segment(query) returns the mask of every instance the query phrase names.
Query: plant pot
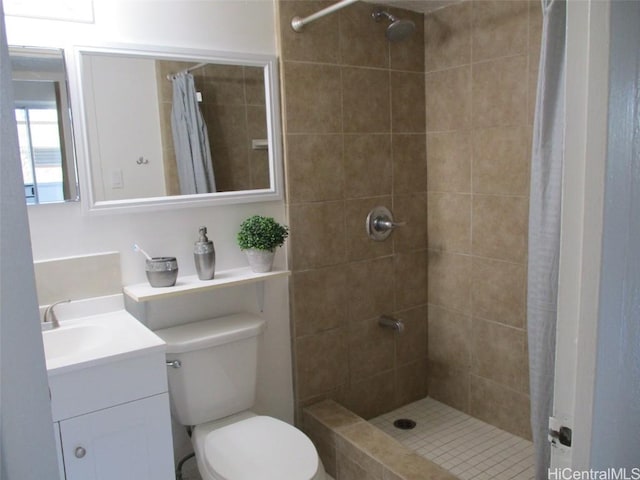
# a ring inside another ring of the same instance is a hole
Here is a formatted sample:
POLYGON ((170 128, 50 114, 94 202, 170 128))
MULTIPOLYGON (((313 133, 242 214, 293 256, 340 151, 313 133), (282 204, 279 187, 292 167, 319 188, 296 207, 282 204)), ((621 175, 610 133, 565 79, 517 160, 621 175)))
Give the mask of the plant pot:
POLYGON ((244 250, 248 260, 248 262, 253 272, 258 273, 263 273, 271 271, 275 255, 275 251, 252 249, 244 250))

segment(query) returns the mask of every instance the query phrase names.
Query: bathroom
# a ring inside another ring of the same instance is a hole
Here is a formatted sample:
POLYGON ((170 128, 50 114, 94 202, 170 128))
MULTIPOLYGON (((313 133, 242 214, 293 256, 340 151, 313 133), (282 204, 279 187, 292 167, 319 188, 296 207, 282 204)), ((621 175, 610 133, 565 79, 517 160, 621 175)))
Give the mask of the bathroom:
POLYGON ((524 288, 528 174, 523 172, 530 132, 536 56, 535 35, 539 35, 536 2, 503 5, 510 15, 498 43, 490 32, 480 38, 487 49, 470 53, 470 2, 455 3, 417 23, 419 31, 407 43, 387 44, 383 25, 370 20, 367 4, 356 4, 296 34, 287 27, 291 15, 307 15, 325 6, 326 2, 224 2, 123 2, 94 1, 94 25, 7 16, 8 43, 59 46, 125 43, 279 55, 287 196, 285 201, 143 213, 85 216, 80 204, 47 205, 28 209, 33 261, 117 251, 120 255, 123 285, 145 281, 141 260, 130 248, 136 241, 154 253, 176 252, 186 273, 190 272, 189 256, 199 224, 208 225, 217 248, 220 270, 244 264, 234 241, 235 229, 242 219, 257 212, 290 224, 292 235, 287 250, 279 252, 277 262, 293 271, 289 286, 279 280, 267 288, 264 311, 269 320, 291 322, 292 356, 293 379, 279 378, 292 395, 270 396, 277 389, 263 388, 273 415, 293 422, 303 406, 331 397, 367 419, 427 394, 522 437, 528 437, 526 342, 524 335, 524 288), (473 179, 463 163, 468 152, 489 155, 482 141, 458 140, 474 128, 474 116, 483 105, 462 106, 463 93, 473 88, 469 74, 472 65, 491 61, 506 70, 486 69, 482 89, 505 83, 514 89, 515 102, 490 115, 512 115, 517 119, 502 130, 494 124, 484 124, 520 162, 507 180, 491 173, 473 179), (386 203, 406 226, 395 231, 392 241, 373 244, 359 236, 369 207, 386 203), (402 314, 407 329, 404 336, 394 336, 371 322, 380 313, 402 314), (454 171, 438 171, 438 153, 452 152, 459 161, 454 171), (419 101, 402 103, 406 111, 393 110, 394 86, 419 101), (448 51, 430 51, 431 45, 450 33, 457 39, 448 51), (491 275, 508 290, 482 290, 489 287, 473 280, 491 275), (514 232, 507 246, 491 235, 502 229, 514 232), (470 233, 487 214, 484 239, 470 233), (310 72, 320 72, 324 81, 309 88, 310 72), (304 104, 309 91, 323 98, 319 104, 304 104), (340 78, 351 80, 352 89, 340 91, 340 78), (304 117, 304 110, 321 107, 327 110, 304 117), (484 295, 504 301, 483 303, 484 295), (358 142, 365 136, 378 143, 358 142), (481 356, 471 364, 472 354, 481 356))

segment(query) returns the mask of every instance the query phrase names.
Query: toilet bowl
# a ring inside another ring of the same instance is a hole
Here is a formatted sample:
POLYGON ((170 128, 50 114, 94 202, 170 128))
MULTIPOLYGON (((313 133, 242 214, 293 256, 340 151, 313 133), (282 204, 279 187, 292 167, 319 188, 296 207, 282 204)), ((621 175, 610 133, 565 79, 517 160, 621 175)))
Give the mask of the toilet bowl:
POLYGON ((204 480, 325 480, 326 474, 313 444, 303 432, 276 418, 256 414, 250 410, 255 400, 258 337, 264 329, 264 320, 252 314, 237 314, 155 331, 167 343, 167 361, 178 368, 169 368, 168 375, 172 414, 183 425, 193 427, 191 438, 199 471, 204 480))
POLYGON ((215 422, 199 425, 194 430, 192 438, 199 470, 203 480, 272 480, 295 479, 325 480, 325 473, 314 446, 302 432, 286 423, 268 416, 260 416, 250 413, 247 417, 222 426, 215 422))

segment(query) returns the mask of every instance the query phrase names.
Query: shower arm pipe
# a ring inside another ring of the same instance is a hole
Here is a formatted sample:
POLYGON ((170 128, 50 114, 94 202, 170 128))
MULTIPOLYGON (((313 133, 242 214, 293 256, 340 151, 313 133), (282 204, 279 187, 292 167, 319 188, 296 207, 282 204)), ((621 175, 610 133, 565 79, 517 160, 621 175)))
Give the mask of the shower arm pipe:
POLYGON ((298 32, 302 31, 305 25, 354 3, 360 0, 342 0, 321 10, 313 14, 306 17, 302 18, 298 16, 294 17, 291 21, 291 25, 294 31, 298 32))
POLYGON ((178 75, 181 73, 189 73, 192 71, 208 65, 208 63, 204 62, 205 63, 200 63, 193 66, 180 71, 172 74, 169 74, 166 76, 168 80, 172 80, 178 75))

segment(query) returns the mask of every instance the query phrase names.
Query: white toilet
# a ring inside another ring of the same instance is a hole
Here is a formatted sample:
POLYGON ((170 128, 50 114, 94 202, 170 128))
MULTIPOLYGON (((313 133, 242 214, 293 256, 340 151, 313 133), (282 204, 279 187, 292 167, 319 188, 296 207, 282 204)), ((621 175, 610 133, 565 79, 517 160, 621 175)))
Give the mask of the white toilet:
POLYGON ((259 416, 249 410, 254 405, 257 367, 258 337, 264 329, 265 321, 254 315, 243 313, 154 331, 167 343, 167 361, 174 362, 174 368, 168 367, 168 376, 172 413, 181 424, 194 427, 191 437, 200 473, 204 480, 322 480, 326 478, 324 469, 313 444, 305 434, 289 424, 268 416, 259 416))

